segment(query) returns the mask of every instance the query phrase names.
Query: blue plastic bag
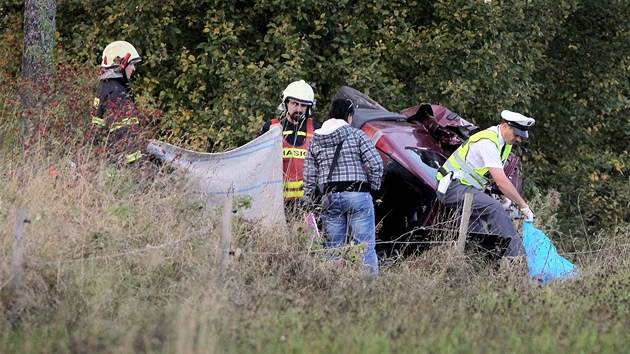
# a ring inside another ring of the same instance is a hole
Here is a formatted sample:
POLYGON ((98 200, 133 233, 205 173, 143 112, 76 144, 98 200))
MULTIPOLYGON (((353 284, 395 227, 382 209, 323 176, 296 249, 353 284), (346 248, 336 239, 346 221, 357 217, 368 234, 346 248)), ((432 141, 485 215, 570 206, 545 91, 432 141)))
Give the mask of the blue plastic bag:
POLYGON ((579 273, 576 267, 566 259, 558 254, 556 247, 552 244, 549 238, 540 230, 535 228, 532 222, 525 222, 523 226, 523 242, 526 253, 530 277, 540 280, 544 284, 552 280, 563 279, 567 279, 578 275, 579 273))

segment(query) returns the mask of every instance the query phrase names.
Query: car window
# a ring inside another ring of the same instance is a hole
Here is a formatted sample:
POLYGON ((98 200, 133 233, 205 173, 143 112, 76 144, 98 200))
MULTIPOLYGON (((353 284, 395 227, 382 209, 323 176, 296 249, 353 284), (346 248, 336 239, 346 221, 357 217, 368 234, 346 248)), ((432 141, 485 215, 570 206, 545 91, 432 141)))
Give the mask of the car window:
POLYGON ((406 151, 413 159, 417 161, 423 170, 428 173, 432 176, 436 176, 439 169, 445 161, 446 159, 440 154, 430 150, 414 147, 407 147, 406 151))

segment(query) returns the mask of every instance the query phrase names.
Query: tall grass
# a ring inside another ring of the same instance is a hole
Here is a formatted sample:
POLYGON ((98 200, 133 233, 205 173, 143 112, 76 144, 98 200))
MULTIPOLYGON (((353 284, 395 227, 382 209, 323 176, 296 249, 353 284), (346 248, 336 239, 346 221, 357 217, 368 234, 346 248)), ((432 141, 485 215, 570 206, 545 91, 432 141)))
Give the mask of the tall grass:
MULTIPOLYGON (((537 226, 548 232, 561 252, 581 268, 580 278, 541 286, 528 278, 524 265, 497 264, 473 253, 457 255, 448 244, 402 259, 381 269, 380 278, 367 277, 356 262, 330 265, 317 245, 312 245, 301 223, 290 223, 285 230, 269 229, 234 218, 233 249, 243 251, 232 256, 227 270, 221 267, 221 223, 204 210, 204 203, 186 188, 186 175, 180 171, 145 170, 134 168, 116 169, 101 159, 88 138, 76 144, 58 143, 54 132, 23 148, 2 141, 0 152, 0 247, 4 261, 0 263, 0 352, 39 353, 96 353, 333 352, 355 353, 410 352, 622 352, 630 345, 627 329, 630 324, 630 267, 627 249, 630 237, 622 228, 592 236, 587 242, 555 231, 553 207, 558 198, 551 194, 536 199, 537 226), (11 263, 16 211, 20 207, 25 208, 29 221, 25 229, 25 265, 19 278, 14 278, 11 263)), ((7 101, 12 92, 0 92, 0 138, 15 136, 17 106, 7 101)), ((43 114, 57 122, 79 114, 64 103, 43 114)), ((92 102, 88 92, 71 91, 72 102, 92 102)), ((62 124, 66 130, 84 134, 80 128, 62 124)), ((80 119, 89 121, 87 110, 80 119)))

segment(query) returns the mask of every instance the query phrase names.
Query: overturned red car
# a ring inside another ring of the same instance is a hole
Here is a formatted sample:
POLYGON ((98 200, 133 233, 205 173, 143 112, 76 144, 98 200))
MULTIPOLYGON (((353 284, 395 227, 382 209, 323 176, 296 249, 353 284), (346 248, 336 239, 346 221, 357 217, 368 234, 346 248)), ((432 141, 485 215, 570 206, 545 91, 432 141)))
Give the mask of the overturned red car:
MULTIPOLYGON (((352 125, 363 131, 371 138, 380 154, 384 164, 384 174, 381 189, 373 195, 374 200, 382 201, 375 205, 377 252, 381 259, 394 257, 424 250, 440 240, 446 240, 456 234, 458 218, 445 210, 436 197, 437 181, 436 177, 438 168, 443 164, 450 154, 479 128, 443 106, 427 104, 406 108, 399 113, 391 112, 364 94, 348 86, 343 86, 337 91, 335 98, 345 98, 353 101, 355 108, 352 125)), ((508 242, 497 235, 483 231, 469 234, 469 246, 479 247, 490 254, 501 257, 508 242)), ((522 184, 520 172, 521 162, 518 156, 511 154, 504 167, 505 172, 520 193, 522 184)), ((489 187, 486 192, 495 195, 500 193, 497 188, 489 187)))

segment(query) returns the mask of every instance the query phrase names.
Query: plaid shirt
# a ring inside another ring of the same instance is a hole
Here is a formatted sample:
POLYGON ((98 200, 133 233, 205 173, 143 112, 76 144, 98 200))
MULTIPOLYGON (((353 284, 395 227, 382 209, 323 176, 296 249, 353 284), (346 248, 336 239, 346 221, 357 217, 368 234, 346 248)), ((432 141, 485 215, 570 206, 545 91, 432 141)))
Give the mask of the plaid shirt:
POLYGON ((327 122, 334 120, 333 125, 341 125, 329 134, 322 133, 326 127, 326 122, 320 130, 316 130, 314 136, 309 145, 304 166, 304 184, 305 196, 313 198, 317 185, 324 185, 328 183, 327 179, 336 148, 339 142, 343 141, 336 167, 333 172, 330 182, 349 182, 353 181, 368 182, 371 190, 379 190, 383 172, 383 162, 373 143, 363 131, 353 128, 342 120, 332 119, 327 122))

